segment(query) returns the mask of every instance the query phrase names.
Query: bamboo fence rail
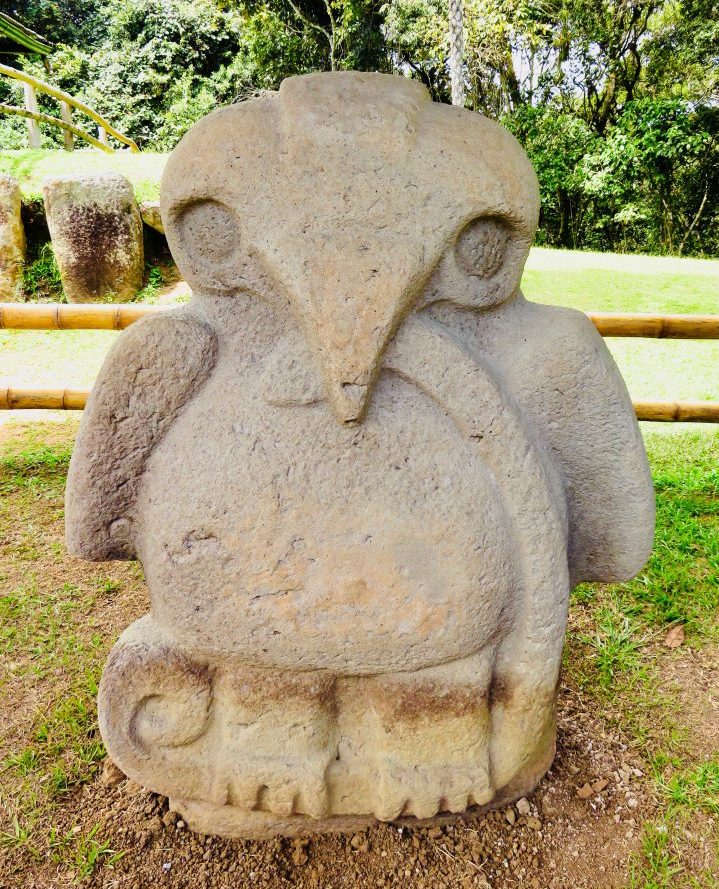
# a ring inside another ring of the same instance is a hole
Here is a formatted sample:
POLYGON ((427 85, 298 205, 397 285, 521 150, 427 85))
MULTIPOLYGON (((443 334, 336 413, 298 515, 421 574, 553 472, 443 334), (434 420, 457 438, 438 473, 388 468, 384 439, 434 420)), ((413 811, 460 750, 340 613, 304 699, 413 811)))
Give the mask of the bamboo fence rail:
POLYGON ((72 330, 76 329, 101 330, 121 330, 148 314, 166 310, 166 307, 137 304, 46 304, 0 303, 0 328, 11 329, 44 330, 72 330))
MULTIPOLYGON (((0 410, 39 409, 64 410, 83 410, 91 390, 57 389, 24 389, 9 387, 0 390, 0 410)), ((633 406, 638 419, 644 421, 669 422, 719 423, 719 403, 713 402, 633 402, 633 406)))
POLYGON ((662 422, 682 422, 719 423, 719 402, 643 402, 632 402, 638 419, 642 420, 662 422))
POLYGON ((587 313, 601 335, 607 337, 634 337, 657 338, 699 339, 719 339, 719 315, 659 315, 639 313, 587 313))
POLYGON ((0 390, 0 410, 35 409, 70 410, 83 410, 90 390, 56 389, 30 389, 6 388, 0 390))
MULTIPOLYGON (((146 314, 165 310, 170 307, 135 304, 46 304, 0 303, 0 328, 27 329, 123 329, 146 314), (114 318, 120 319, 116 324, 114 318)), ((603 337, 627 337, 693 339, 719 339, 719 315, 659 315, 640 313, 588 313, 589 318, 603 337)))
MULTIPOLYGON (((142 317, 157 312, 165 311, 169 307, 128 304, 40 304, 0 303, 0 329, 53 330, 85 329, 92 330, 122 330, 142 317)), ((719 339, 719 315, 658 315, 638 313, 589 313, 589 317, 602 336, 689 339, 719 339)), ((0 410, 43 409, 83 410, 90 391, 63 388, 51 389, 23 389, 10 387, 0 390, 0 410)), ((638 419, 647 421, 719 423, 719 402, 669 402, 640 401, 632 403, 638 419)))
MULTIPOLYGON (((127 146, 133 152, 139 152, 139 148, 134 140, 118 131, 104 118, 87 104, 65 92, 23 71, 0 63, 0 74, 23 83, 31 92, 30 104, 36 105, 35 96, 35 91, 40 91, 55 99, 59 102, 76 109, 89 117, 98 125, 101 140, 109 135, 127 146)), ((67 131, 67 125, 65 120, 51 117, 44 121, 63 128, 67 131)), ((35 115, 36 107, 28 107, 28 98, 26 89, 26 107, 35 115)), ((84 131, 79 131, 78 135, 85 139, 84 131)), ((111 146, 106 146, 106 150, 113 152, 111 146)), ((90 144, 94 144, 98 141, 93 138, 90 144)), ((31 113, 29 119, 36 120, 31 113)))
POLYGON ((65 133, 71 134, 86 141, 90 144, 108 153, 113 153, 113 151, 107 144, 103 143, 84 130, 67 121, 59 119, 37 112, 15 106, 11 106, 6 104, 0 104, 0 114, 13 115, 62 128, 65 133))

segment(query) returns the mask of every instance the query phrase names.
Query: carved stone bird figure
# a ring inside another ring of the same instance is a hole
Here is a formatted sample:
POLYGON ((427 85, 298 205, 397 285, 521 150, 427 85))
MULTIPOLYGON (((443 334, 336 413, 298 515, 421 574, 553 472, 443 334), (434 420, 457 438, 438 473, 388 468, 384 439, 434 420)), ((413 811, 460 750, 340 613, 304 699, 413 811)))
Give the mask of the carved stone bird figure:
POLYGON ((164 795, 195 830, 250 837, 359 827, 376 819, 421 818, 504 804, 530 791, 552 762, 555 746, 555 703, 570 588, 579 581, 629 579, 643 566, 653 542, 653 492, 647 461, 627 390, 600 336, 582 313, 527 302, 518 287, 538 219, 538 183, 527 158, 511 134, 480 114, 431 102, 425 87, 409 79, 378 74, 330 73, 291 78, 276 92, 215 111, 193 127, 170 156, 162 183, 162 217, 173 256, 194 291, 190 304, 140 320, 116 341, 89 399, 71 464, 67 493, 67 539, 70 552, 90 560, 139 559, 145 570, 151 607, 117 642, 106 665, 99 695, 100 728, 109 753, 126 775, 164 795))

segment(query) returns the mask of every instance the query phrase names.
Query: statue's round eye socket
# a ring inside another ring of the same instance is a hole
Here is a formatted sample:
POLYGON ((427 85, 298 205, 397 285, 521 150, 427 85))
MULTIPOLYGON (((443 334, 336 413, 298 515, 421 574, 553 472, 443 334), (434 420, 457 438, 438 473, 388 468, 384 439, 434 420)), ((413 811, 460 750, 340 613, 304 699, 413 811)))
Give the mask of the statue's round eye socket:
POLYGON ((460 264, 467 274, 477 277, 488 278, 494 275, 502 265, 510 233, 506 224, 502 220, 491 218, 476 220, 468 225, 459 237, 455 248, 458 260, 460 264))
POLYGON ((211 200, 202 200, 183 208, 177 218, 177 227, 184 249, 197 261, 209 266, 217 266, 231 258, 239 246, 240 233, 238 224, 230 210, 218 202, 211 200))

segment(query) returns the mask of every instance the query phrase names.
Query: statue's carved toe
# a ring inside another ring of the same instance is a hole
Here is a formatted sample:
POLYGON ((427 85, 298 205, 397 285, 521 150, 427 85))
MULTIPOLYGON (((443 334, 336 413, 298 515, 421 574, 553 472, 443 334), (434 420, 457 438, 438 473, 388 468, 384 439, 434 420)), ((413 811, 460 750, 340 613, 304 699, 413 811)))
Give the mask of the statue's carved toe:
POLYGON ((383 821, 391 821, 401 816, 413 816, 420 819, 430 818, 440 813, 456 813, 464 811, 471 805, 485 805, 492 797, 488 775, 483 763, 468 763, 464 766, 457 764, 420 764, 391 760, 386 763, 379 776, 374 812, 375 817, 383 821))

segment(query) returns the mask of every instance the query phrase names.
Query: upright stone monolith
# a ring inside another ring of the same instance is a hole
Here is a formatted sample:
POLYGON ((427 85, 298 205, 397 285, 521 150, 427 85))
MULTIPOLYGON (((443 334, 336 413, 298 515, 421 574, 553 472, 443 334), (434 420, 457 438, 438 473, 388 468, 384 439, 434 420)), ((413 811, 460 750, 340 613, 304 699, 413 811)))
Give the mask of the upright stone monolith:
POLYGON ((0 174, 0 301, 14 301, 21 300, 23 296, 23 275, 26 253, 26 240, 21 215, 21 197, 19 185, 16 179, 6 174, 0 174))
POLYGON ((165 795, 194 830, 249 837, 357 828, 377 820, 421 819, 503 805, 530 792, 553 760, 556 731, 555 707, 570 588, 579 581, 629 579, 651 550, 654 500, 646 456, 627 390, 599 334, 583 313, 526 302, 518 288, 540 210, 537 181, 524 151, 509 133, 483 115, 434 103, 418 81, 378 74, 334 73, 286 79, 278 92, 219 110, 192 127, 168 160, 162 187, 162 214, 170 248, 194 295, 189 305, 139 321, 118 339, 90 396, 70 468, 65 509, 69 550, 85 559, 141 559, 152 608, 119 638, 106 665, 99 693, 100 730, 111 757, 134 781, 165 795))
POLYGON ((144 260, 142 222, 131 184, 122 175, 115 173, 56 176, 45 180, 42 187, 52 244, 67 298, 71 302, 123 302, 133 299, 142 285, 144 260))

